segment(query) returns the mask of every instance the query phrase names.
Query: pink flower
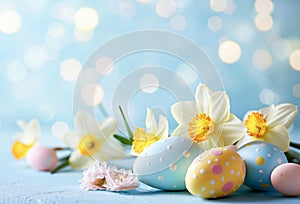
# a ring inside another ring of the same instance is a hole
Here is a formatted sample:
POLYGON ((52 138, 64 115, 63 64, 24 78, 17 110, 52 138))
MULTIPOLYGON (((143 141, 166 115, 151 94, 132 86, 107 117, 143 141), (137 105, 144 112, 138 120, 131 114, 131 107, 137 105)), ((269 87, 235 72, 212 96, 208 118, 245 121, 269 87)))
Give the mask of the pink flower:
POLYGON ((89 190, 100 190, 117 191, 121 191, 134 189, 138 187, 138 180, 136 174, 132 173, 132 171, 123 169, 117 169, 117 167, 113 166, 107 166, 106 162, 99 163, 99 161, 95 161, 93 165, 83 172, 83 177, 80 181, 80 185, 82 189, 89 190))
POLYGON ((89 190, 103 190, 106 188, 103 186, 105 182, 106 170, 107 166, 106 162, 103 162, 99 164, 99 161, 95 161, 93 164, 93 165, 83 172, 83 177, 80 181, 81 184, 80 185, 82 189, 89 190))
POLYGON ((106 187, 106 190, 114 191, 118 191, 129 190, 134 189, 138 187, 138 180, 136 174, 132 173, 132 171, 123 169, 118 170, 117 168, 113 166, 109 166, 107 169, 106 182, 107 183, 103 185, 106 187))

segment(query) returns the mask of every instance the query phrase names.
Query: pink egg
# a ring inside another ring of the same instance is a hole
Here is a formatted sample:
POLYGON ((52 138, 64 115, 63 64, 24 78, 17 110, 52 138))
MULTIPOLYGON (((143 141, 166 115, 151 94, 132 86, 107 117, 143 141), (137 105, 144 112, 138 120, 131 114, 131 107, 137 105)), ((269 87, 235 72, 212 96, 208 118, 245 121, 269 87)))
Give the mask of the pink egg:
POLYGON ((55 151, 52 149, 45 146, 38 145, 33 147, 28 151, 26 157, 28 165, 34 169, 42 171, 50 171, 58 162, 58 158, 55 151))
POLYGON ((293 163, 284 163, 284 164, 277 166, 272 172, 271 176, 271 180, 272 184, 276 190, 284 195, 289 196, 296 196, 300 195, 300 165, 293 163))

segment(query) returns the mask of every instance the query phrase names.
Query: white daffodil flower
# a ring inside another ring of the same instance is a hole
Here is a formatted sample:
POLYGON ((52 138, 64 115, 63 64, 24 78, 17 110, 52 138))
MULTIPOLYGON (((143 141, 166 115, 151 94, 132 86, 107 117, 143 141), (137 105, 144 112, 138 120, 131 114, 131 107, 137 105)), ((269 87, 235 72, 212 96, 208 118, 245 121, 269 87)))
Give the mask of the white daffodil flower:
POLYGON ((97 124, 96 120, 88 113, 83 111, 79 111, 75 116, 75 124, 77 131, 73 132, 69 132, 61 136, 61 140, 65 142, 73 151, 69 159, 70 166, 74 169, 82 169, 87 167, 91 165, 96 159, 100 161, 107 161, 112 160, 119 159, 125 156, 125 151, 122 145, 112 137, 114 133, 118 131, 115 119, 110 117, 97 124))
POLYGON ((184 136, 192 138, 201 148, 206 149, 217 147, 221 147, 233 144, 241 138, 245 133, 245 126, 237 117, 230 112, 230 106, 229 99, 226 93, 223 91, 212 92, 208 87, 201 83, 197 88, 195 97, 195 101, 184 101, 176 103, 171 107, 171 111, 174 118, 178 124, 178 126, 171 135, 174 136, 184 136))
POLYGON ((145 148, 149 146, 153 143, 163 138, 167 138, 168 136, 168 121, 166 117, 162 115, 159 115, 159 120, 158 124, 152 111, 148 108, 147 109, 147 113, 145 122, 146 128, 146 132, 143 128, 137 127, 133 135, 133 141, 132 145, 131 154, 135 155, 139 155, 145 148))
POLYGON ((33 119, 27 123, 22 120, 18 120, 17 123, 19 127, 23 130, 23 132, 19 132, 15 134, 15 142, 13 143, 12 150, 13 155, 16 159, 20 159, 26 156, 27 151, 32 147, 38 143, 40 138, 41 130, 39 121, 37 119, 33 119))
POLYGON ((284 103, 285 104, 274 105, 261 109, 258 111, 250 111, 245 115, 244 120, 247 130, 248 135, 246 135, 237 143, 238 147, 240 147, 247 143, 257 140, 268 142, 280 147, 283 152, 289 151, 290 142, 290 138, 289 134, 288 129, 293 123, 297 115, 298 110, 296 106, 292 104, 284 103))

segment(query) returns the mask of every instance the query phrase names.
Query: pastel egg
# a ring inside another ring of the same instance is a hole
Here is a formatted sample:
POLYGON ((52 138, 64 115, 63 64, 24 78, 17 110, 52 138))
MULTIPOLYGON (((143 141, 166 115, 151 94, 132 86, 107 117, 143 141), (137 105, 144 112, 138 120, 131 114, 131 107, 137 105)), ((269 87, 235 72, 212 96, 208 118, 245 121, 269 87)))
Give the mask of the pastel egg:
POLYGON ((50 171, 58 162, 58 158, 55 151, 52 149, 44 146, 38 145, 37 145, 28 150, 28 151, 26 155, 26 158, 28 165, 34 169, 42 171, 50 171))
POLYGON ((193 159, 197 156, 202 152, 196 143, 192 139, 184 137, 175 136, 173 137, 169 137, 165 139, 157 141, 145 149, 136 159, 133 165, 133 172, 137 174, 139 181, 140 181, 152 187, 164 190, 184 190, 186 189, 184 180, 187 170, 193 159))
POLYGON ((241 147, 238 152, 244 160, 246 166, 247 172, 244 184, 251 188, 255 190, 264 191, 276 191, 273 186, 271 182, 271 174, 274 169, 281 164, 287 163, 287 159, 284 153, 280 149, 280 148, 272 144, 266 142, 258 141, 253 141, 241 147))
POLYGON ((204 198, 214 198, 223 197, 228 195, 236 191, 243 184, 246 172, 245 166, 243 161, 239 154, 234 151, 230 149, 224 148, 213 148, 213 149, 206 151, 194 159, 194 160, 188 169, 185 179, 187 189, 192 195, 204 198))
POLYGON ((287 163, 280 165, 274 169, 271 175, 271 180, 272 184, 276 190, 284 195, 289 196, 299 196, 300 194, 300 166, 299 164, 291 163, 287 163))

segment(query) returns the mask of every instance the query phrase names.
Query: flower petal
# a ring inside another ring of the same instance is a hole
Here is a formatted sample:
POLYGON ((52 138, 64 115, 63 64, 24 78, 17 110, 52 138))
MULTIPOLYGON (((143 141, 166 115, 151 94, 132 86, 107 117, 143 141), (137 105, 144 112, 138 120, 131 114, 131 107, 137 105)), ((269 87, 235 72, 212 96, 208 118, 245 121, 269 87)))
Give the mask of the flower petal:
POLYGON ((59 139, 60 139, 69 147, 73 149, 76 149, 78 145, 79 141, 79 136, 74 132, 70 131, 60 136, 59 139))
POLYGON ((212 106, 210 111, 211 115, 210 115, 215 123, 219 123, 228 119, 230 115, 230 106, 229 99, 227 95, 224 91, 219 91, 214 93, 213 93, 211 97, 212 106))
POLYGON ((183 102, 178 102, 171 106, 171 112, 174 118, 179 125, 183 125, 187 126, 189 122, 191 122, 194 117, 198 114, 196 103, 195 101, 181 101, 183 102))
POLYGON ((157 123, 154 115, 152 111, 150 110, 152 109, 147 108, 147 113, 145 123, 147 132, 152 133, 157 130, 158 126, 157 128, 157 123))
POLYGON ((249 143, 253 141, 253 137, 252 137, 247 134, 245 134, 237 143, 236 145, 238 149, 245 145, 245 144, 249 143))
POLYGON ((75 169, 83 169, 89 167, 93 162, 94 161, 92 157, 87 156, 83 156, 80 152, 79 150, 74 150, 76 151, 73 151, 69 159, 69 163, 72 168, 75 169))
POLYGON ((27 125, 23 120, 18 120, 17 123, 19 127, 23 130, 23 133, 18 133, 15 135, 15 139, 23 143, 28 145, 30 144, 34 144, 38 142, 40 137, 41 131, 40 124, 38 120, 36 119, 32 119, 34 120, 29 121, 27 125))
POLYGON ((265 118, 268 118, 270 113, 274 110, 275 106, 276 105, 271 105, 266 107, 265 107, 259 110, 260 113, 264 115, 265 118))
POLYGON ((206 85, 202 84, 201 84, 197 87, 196 92, 195 99, 197 104, 198 112, 196 113, 205 113, 209 115, 210 106, 211 102, 211 96, 213 93, 206 85))
POLYGON ((215 132, 214 132, 209 135, 208 134, 208 139, 204 141, 198 143, 199 147, 204 150, 208 150, 212 148, 220 147, 224 147, 224 145, 225 147, 224 142, 221 136, 222 135, 220 135, 215 132))
POLYGON ((187 127, 185 127, 180 125, 172 132, 171 136, 178 136, 189 137, 189 135, 187 127))
POLYGON ((289 150, 290 138, 288 131, 286 127, 282 125, 279 125, 269 129, 265 136, 265 140, 268 142, 273 144, 277 146, 284 152, 288 151, 289 150))
POLYGON ((103 120, 99 123, 98 124, 98 128, 97 132, 98 132, 97 136, 101 138, 107 138, 111 137, 114 133, 118 131, 118 127, 116 121, 113 117, 109 117, 103 120))
POLYGON ((78 135, 81 137, 87 134, 96 134, 98 130, 97 122, 96 122, 95 118, 92 117, 88 112, 82 111, 78 111, 75 116, 75 125, 78 135))
POLYGON ((102 143, 102 144, 100 147, 99 151, 94 154, 94 158, 99 160, 102 161, 107 161, 119 159, 126 157, 125 150, 121 144, 117 141, 113 139, 109 139, 102 143))
POLYGON ((156 135, 158 135, 162 137, 160 138, 164 138, 168 137, 168 129, 169 129, 168 125, 168 121, 166 117, 162 115, 159 115, 159 121, 157 130, 156 135))
POLYGON ((276 106, 275 107, 270 113, 267 119, 267 122, 270 127, 273 127, 279 125, 283 125, 287 128, 289 128, 291 126, 295 119, 297 115, 298 109, 297 111, 297 106, 296 106, 292 104, 284 103, 286 104, 280 104, 276 106))

